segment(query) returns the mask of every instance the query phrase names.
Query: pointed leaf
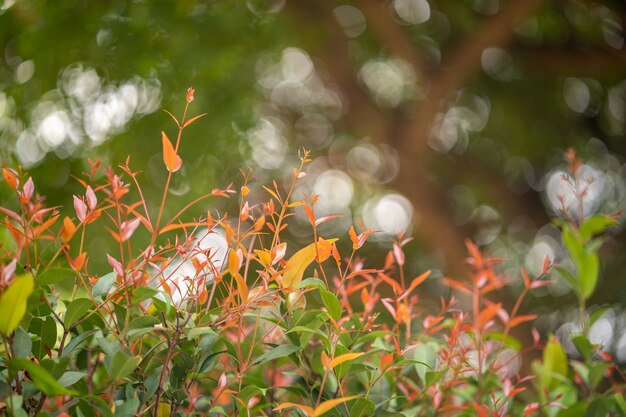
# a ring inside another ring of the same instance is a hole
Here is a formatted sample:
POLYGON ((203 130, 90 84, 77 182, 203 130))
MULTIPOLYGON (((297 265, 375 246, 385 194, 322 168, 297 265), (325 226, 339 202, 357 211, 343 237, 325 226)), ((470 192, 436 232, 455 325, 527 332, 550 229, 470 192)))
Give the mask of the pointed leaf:
POLYGON ((34 288, 34 281, 31 274, 25 274, 16 278, 3 293, 0 299, 0 333, 7 335, 15 330, 26 313, 27 300, 34 288))
POLYGON ((328 400, 320 404, 314 411, 314 417, 318 417, 329 411, 333 409, 338 405, 357 398, 362 397, 359 395, 352 396, 328 400))
POLYGON ((302 279, 306 269, 318 256, 320 263, 324 261, 330 256, 332 243, 338 240, 336 239, 330 239, 328 240, 321 238, 315 243, 309 245, 295 253, 287 262, 283 276, 282 285, 287 288, 296 286, 302 279))
POLYGON ((27 371, 35 386, 45 394, 49 396, 68 395, 77 395, 74 391, 69 390, 57 382, 54 378, 46 369, 39 365, 26 359, 12 359, 9 363, 9 368, 13 371, 20 371, 22 370, 27 371))
POLYGON ((177 154, 171 142, 164 131, 162 133, 163 157, 164 163, 168 171, 173 173, 179 170, 182 165, 182 160, 177 154))
POLYGON ((360 352, 358 353, 348 353, 341 355, 337 356, 336 358, 332 359, 328 365, 328 368, 331 369, 343 363, 348 361, 353 360, 365 354, 363 353, 365 352, 360 352))

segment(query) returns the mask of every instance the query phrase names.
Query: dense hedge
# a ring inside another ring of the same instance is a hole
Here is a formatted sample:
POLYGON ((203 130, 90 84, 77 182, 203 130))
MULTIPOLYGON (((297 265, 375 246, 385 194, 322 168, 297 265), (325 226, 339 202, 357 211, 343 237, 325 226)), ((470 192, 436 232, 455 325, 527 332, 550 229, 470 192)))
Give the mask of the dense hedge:
MULTIPOLYGON (((0 411, 17 416, 251 415, 360 416, 505 415, 590 416, 621 415, 626 409, 624 376, 611 357, 589 341, 586 333, 598 314, 588 317, 585 303, 595 290, 602 233, 615 222, 611 216, 591 217, 565 212, 561 227, 564 244, 576 268, 569 270, 546 259, 538 277, 521 270, 518 277, 501 277, 497 266, 501 260, 485 257, 474 243, 467 241, 470 277, 443 278, 453 296, 441 299, 439 311, 424 311, 419 297, 420 285, 429 278, 429 270, 416 277, 406 275, 404 245, 410 240, 399 235, 380 268, 366 268, 357 253, 373 232, 363 227, 351 228, 341 247, 336 237, 320 237, 316 228, 333 217, 318 218, 315 213, 316 195, 299 200, 293 194, 296 182, 305 175, 309 154, 303 150, 290 187, 284 191, 276 183, 256 193, 263 196, 260 202, 249 203, 248 172, 243 172, 241 188, 217 189, 196 200, 171 219, 163 219, 170 181, 183 162, 178 155, 183 130, 198 118, 188 118, 186 109, 174 143, 162 132, 164 166, 170 172, 158 208, 149 207, 131 162, 103 170, 99 162, 89 161, 91 169, 80 180, 85 193, 74 197, 73 216, 62 217, 60 207, 47 207, 31 178, 20 169, 2 168, 6 184, 15 191, 15 199, 1 207, 2 226, 9 233, 1 252, 0 333, 2 337, 0 372, 0 411), (580 302, 580 332, 572 338, 579 355, 570 358, 554 336, 543 340, 535 330, 524 345, 511 332, 529 328, 536 316, 524 310, 526 295, 560 276, 569 281, 580 302), (295 209, 304 211, 310 222, 310 244, 299 248, 289 245, 280 237, 295 209), (239 197, 239 215, 233 218, 210 211, 204 218, 189 220, 202 200, 239 197), (85 253, 85 239, 107 233, 118 243, 115 253, 85 253), (497 301, 498 292, 514 280, 523 280, 523 290, 510 308, 497 301), (106 257, 112 270, 97 276, 89 268, 90 259, 106 257), (532 350, 542 352, 532 367, 520 366, 532 350)), ((578 177, 580 160, 570 151, 568 180, 577 196, 586 192, 578 177)), ((187 105, 194 99, 192 90, 188 91, 187 105)))

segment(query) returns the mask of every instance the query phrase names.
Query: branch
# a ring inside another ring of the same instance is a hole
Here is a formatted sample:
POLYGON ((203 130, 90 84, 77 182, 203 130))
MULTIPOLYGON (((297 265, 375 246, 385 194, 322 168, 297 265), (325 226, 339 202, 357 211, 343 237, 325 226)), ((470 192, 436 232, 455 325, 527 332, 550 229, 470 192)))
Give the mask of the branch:
POLYGON ((363 0, 359 3, 362 7, 362 11, 381 41, 393 52, 393 54, 411 64, 419 78, 423 77, 425 70, 425 64, 421 56, 417 53, 416 49, 400 26, 391 18, 387 4, 378 0, 363 0))
POLYGON ((516 55, 521 57, 522 65, 529 70, 542 74, 548 73, 557 75, 582 76, 589 76, 598 75, 607 76, 613 75, 622 76, 626 67, 626 50, 617 50, 605 48, 578 50, 568 50, 545 48, 531 48, 518 47, 516 51, 516 55))

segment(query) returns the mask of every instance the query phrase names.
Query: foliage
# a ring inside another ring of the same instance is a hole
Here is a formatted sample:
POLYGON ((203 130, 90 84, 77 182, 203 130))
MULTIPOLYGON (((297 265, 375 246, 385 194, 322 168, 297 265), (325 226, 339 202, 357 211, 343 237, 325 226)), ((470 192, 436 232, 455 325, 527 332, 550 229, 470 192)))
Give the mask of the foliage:
MULTIPOLYGON (((496 294, 513 280, 497 272, 498 259, 485 257, 474 243, 468 241, 470 279, 443 278, 453 294, 441 298, 438 313, 423 309, 417 290, 430 276, 429 270, 414 278, 405 275, 407 238, 400 234, 380 268, 368 268, 358 254, 374 230, 350 228, 347 239, 320 236, 318 226, 335 218, 316 216, 317 195, 295 197, 295 184, 305 176, 310 153, 303 149, 289 189, 283 191, 276 183, 255 191, 249 187, 251 172, 243 170, 237 217, 210 211, 203 218, 187 219, 201 201, 211 198, 229 198, 237 193, 232 186, 215 190, 191 202, 171 218, 163 217, 170 184, 183 162, 179 155, 183 130, 203 115, 188 118, 187 111, 195 93, 189 88, 182 119, 172 116, 178 129, 174 143, 162 132, 163 162, 168 173, 159 207, 150 207, 129 158, 116 168, 101 169, 100 162, 89 161, 90 169, 79 181, 85 191, 73 197, 74 215, 62 217, 59 207, 47 207, 28 174, 17 168, 3 167, 4 182, 14 191, 16 208, 2 206, 3 226, 12 238, 2 248, 0 323, 3 359, 0 365, 0 392, 3 410, 16 416, 251 415, 358 416, 473 415, 483 416, 528 415, 566 416, 619 414, 626 411, 624 375, 607 354, 588 340, 585 327, 572 340, 580 355, 570 358, 554 336, 544 343, 534 331, 532 343, 523 343, 519 335, 537 316, 523 312, 525 299, 532 290, 549 284, 547 276, 554 264, 546 258, 539 277, 520 271, 524 286, 512 309, 504 308, 496 294), (281 237, 294 210, 304 210, 310 222, 310 244, 295 248, 281 237), (107 232, 117 243, 117 253, 85 252, 85 240, 107 232), (91 259, 105 257, 112 271, 98 275, 90 267, 91 259), (520 364, 531 351, 543 353, 530 372, 520 364), (226 245, 203 245, 204 238, 223 236, 226 245)), ((576 267, 574 274, 560 267, 584 302, 594 291, 599 243, 594 239, 613 223, 604 218, 595 217, 563 224, 563 237, 576 267)))

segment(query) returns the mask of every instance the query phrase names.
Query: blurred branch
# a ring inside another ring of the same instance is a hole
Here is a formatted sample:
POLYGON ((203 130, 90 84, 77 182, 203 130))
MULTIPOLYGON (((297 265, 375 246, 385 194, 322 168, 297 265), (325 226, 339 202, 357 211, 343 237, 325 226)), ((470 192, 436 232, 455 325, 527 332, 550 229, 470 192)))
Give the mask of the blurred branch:
POLYGON ((407 35, 400 26, 393 19, 390 14, 388 4, 379 0, 361 0, 360 4, 363 12, 371 26, 378 36, 378 37, 395 55, 411 64, 419 78, 424 77, 425 65, 421 57, 407 35))
POLYGON ((622 75, 626 67, 626 50, 596 49, 579 50, 578 51, 546 48, 517 48, 516 55, 521 57, 522 64, 528 69, 540 73, 548 73, 552 75, 577 76, 588 76, 601 75, 606 76, 612 72, 617 75, 622 75))

